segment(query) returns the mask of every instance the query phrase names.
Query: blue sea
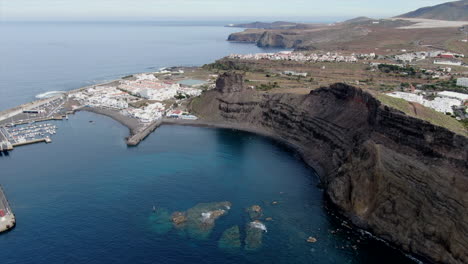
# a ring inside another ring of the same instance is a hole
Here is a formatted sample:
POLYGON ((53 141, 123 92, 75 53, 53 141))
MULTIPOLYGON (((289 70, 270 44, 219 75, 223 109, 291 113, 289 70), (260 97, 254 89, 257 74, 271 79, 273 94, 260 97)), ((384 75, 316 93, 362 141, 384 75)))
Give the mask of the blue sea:
MULTIPOLYGON (((85 112, 71 116, 69 120, 52 122, 59 127, 50 144, 39 144, 17 148, 11 152, 0 156, 0 183, 6 192, 17 219, 17 227, 11 231, 0 235, 0 252, 2 263, 26 264, 77 263, 412 263, 402 253, 349 227, 349 223, 337 216, 325 201, 314 170, 306 166, 293 151, 269 139, 249 133, 222 129, 175 126, 162 126, 137 147, 126 147, 124 140, 129 130, 108 117, 85 112), (191 226, 174 226, 168 219, 173 212, 214 205, 224 201, 230 202, 230 209, 212 224, 199 230, 191 226), (253 233, 249 226, 252 221, 246 209, 259 204, 262 213, 258 218, 267 230, 253 233), (232 248, 219 242, 225 230, 237 226, 239 233, 232 248), (316 243, 307 243, 309 237, 315 237, 316 243), (253 240, 256 248, 248 247, 253 240)), ((17 23, 1 23, 0 54, 0 111, 33 100, 36 94, 56 90, 67 90, 129 74, 175 65, 201 65, 231 53, 248 53, 263 51, 252 45, 225 42, 227 35, 240 29, 224 28, 222 23, 158 23, 154 22, 70 23, 17 23)))

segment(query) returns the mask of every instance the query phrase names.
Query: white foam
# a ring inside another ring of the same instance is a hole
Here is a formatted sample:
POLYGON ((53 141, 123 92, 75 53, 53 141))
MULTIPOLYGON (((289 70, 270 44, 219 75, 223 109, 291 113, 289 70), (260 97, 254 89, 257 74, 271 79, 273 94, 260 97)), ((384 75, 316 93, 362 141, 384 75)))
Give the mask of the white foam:
POLYGON ((262 230, 266 232, 267 232, 267 228, 266 227, 263 223, 259 222, 251 222, 250 225, 253 228, 261 229, 262 230))
POLYGON ((40 99, 53 97, 57 95, 63 94, 66 92, 62 91, 47 91, 49 92, 42 93, 35 96, 36 98, 40 99))
POLYGON ((212 214, 211 212, 208 212, 200 214, 202 215, 202 221, 205 222, 209 220, 212 214))

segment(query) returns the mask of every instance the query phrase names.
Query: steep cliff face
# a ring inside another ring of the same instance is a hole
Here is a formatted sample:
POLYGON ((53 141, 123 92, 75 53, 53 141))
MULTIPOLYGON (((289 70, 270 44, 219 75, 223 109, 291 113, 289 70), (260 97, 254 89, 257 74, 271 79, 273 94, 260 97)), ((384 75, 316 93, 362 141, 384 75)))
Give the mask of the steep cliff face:
POLYGON ((284 32, 279 32, 265 31, 259 38, 257 41, 257 46, 262 47, 275 47, 288 48, 292 48, 296 47, 301 44, 303 40, 296 38, 298 34, 287 34, 284 32))
POLYGON ((305 49, 313 47, 320 43, 324 44, 333 42, 334 43, 340 43, 357 39, 368 35, 372 31, 359 25, 347 24, 332 27, 327 26, 314 28, 278 30, 267 30, 251 29, 241 32, 231 34, 228 38, 229 41, 235 41, 255 43, 260 47, 298 48, 305 49))
POLYGON ((263 30, 244 30, 246 31, 234 33, 229 35, 227 40, 230 41, 238 42, 255 43, 257 42, 264 32, 263 30))
POLYGON ((198 104, 192 107, 205 121, 229 124, 245 129, 262 132, 294 145, 301 153, 305 161, 315 168, 319 173, 328 197, 354 224, 369 231, 408 252, 422 256, 432 261, 447 263, 468 263, 468 142, 467 138, 382 105, 376 98, 360 89, 342 84, 316 90, 307 95, 275 94, 260 94, 237 85, 234 90, 232 81, 239 78, 220 76, 229 81, 219 81, 217 89, 206 93, 198 104))

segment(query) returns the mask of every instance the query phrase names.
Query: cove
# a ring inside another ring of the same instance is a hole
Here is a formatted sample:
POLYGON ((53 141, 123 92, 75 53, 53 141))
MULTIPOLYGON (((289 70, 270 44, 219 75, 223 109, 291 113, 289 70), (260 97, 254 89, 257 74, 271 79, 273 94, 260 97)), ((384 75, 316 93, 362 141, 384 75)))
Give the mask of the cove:
POLYGON ((128 133, 127 129, 108 117, 83 112, 70 117, 68 121, 54 122, 59 127, 51 145, 40 144, 16 149, 7 156, 0 157, 2 183, 18 220, 17 226, 13 231, 0 236, 0 249, 5 263, 217 263, 410 263, 411 261, 398 251, 348 228, 349 224, 335 217, 332 210, 327 209, 315 172, 304 164, 294 152, 267 138, 244 132, 222 129, 176 126, 162 126, 137 147, 128 148, 123 139, 128 133), (208 237, 189 236, 182 230, 170 226, 162 232, 160 224, 153 221, 153 205, 168 212, 185 211, 201 203, 208 203, 229 201, 232 205, 228 213, 218 219, 208 237), (271 218, 271 222, 261 219, 268 231, 263 236, 261 247, 255 250, 245 250, 243 246, 235 251, 220 248, 218 243, 224 231, 234 226, 239 226, 242 245, 245 237, 245 226, 250 220, 245 208, 257 204, 263 208, 263 218, 271 218), (306 243, 308 236, 316 237, 317 243, 306 243))

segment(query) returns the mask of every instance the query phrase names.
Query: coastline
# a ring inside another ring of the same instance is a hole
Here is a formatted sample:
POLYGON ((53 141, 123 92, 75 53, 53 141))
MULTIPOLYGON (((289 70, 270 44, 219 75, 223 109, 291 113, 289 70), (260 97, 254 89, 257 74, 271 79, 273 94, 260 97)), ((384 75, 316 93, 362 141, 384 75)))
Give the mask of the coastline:
MULTIPOLYGON (((227 82, 224 88, 220 86, 204 99, 217 99, 205 102, 203 112, 194 111, 202 117, 197 120, 187 120, 162 118, 150 123, 143 123, 132 117, 124 115, 116 110, 92 107, 78 107, 71 112, 87 111, 110 117, 129 129, 129 135, 126 139, 127 146, 136 146, 161 125, 196 126, 245 131, 269 138, 294 150, 305 163, 316 172, 325 191, 324 195, 342 216, 350 220, 356 227, 366 231, 396 247, 417 256, 428 257, 435 260, 437 256, 430 255, 425 248, 415 250, 408 249, 403 242, 405 232, 398 233, 392 231, 379 210, 373 211, 372 218, 358 210, 362 207, 372 208, 380 197, 404 204, 422 199, 420 191, 411 187, 400 197, 384 191, 375 196, 368 193, 370 189, 387 189, 380 184, 390 184, 383 179, 392 179, 399 186, 408 186, 408 179, 400 177, 400 171, 408 174, 411 179, 418 179, 425 170, 426 165, 439 155, 444 156, 452 156, 446 149, 447 144, 465 144, 465 139, 461 136, 454 136, 448 131, 380 105, 377 99, 357 88, 339 84, 331 88, 323 88, 311 94, 301 96, 271 95, 271 101, 265 102, 245 96, 244 91, 227 91, 236 84, 227 82), (421 168, 410 171, 397 167, 410 161, 421 168), (340 109, 358 111, 349 117, 334 113, 340 109), (432 141, 419 138, 422 133, 429 133, 436 139, 432 141), (327 104, 320 107, 315 101, 322 97, 328 99, 327 104), (424 158, 415 154, 429 148, 433 151, 424 153, 424 158), (324 106, 332 113, 327 114, 320 111, 324 106), (402 141, 400 136, 402 132, 409 137, 402 141), (360 202, 359 207, 354 206, 355 201, 360 202), (398 125, 405 124, 410 126, 404 128, 398 125), (390 170, 383 170, 382 163, 390 170), (267 117, 268 123, 261 122, 267 117), (355 128, 360 123, 363 127, 355 128), (395 172, 393 166, 398 168, 395 172)), ((431 187, 437 188, 452 200, 456 200, 458 195, 453 186, 433 186, 431 180, 443 177, 434 173, 426 180, 431 187)), ((447 166, 447 175, 451 172, 458 173, 459 156, 448 157, 451 167, 445 163, 440 163, 441 167, 447 166)), ((391 214, 398 219, 412 218, 413 210, 391 214)), ((425 238, 416 238, 416 242, 425 243, 425 238)), ((449 204, 448 208, 457 208, 458 204, 449 204)), ((421 219, 421 225, 429 225, 421 219)), ((69 91, 68 94, 85 88, 69 91)), ((453 214, 453 210, 448 210, 448 214, 453 214)), ((426 205, 425 210, 432 210, 426 205)))

